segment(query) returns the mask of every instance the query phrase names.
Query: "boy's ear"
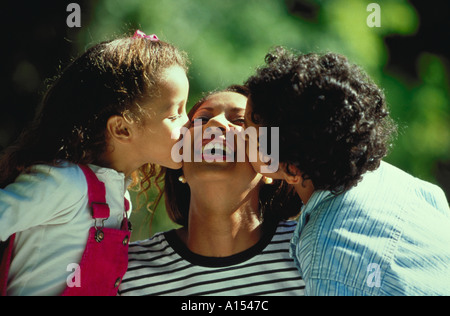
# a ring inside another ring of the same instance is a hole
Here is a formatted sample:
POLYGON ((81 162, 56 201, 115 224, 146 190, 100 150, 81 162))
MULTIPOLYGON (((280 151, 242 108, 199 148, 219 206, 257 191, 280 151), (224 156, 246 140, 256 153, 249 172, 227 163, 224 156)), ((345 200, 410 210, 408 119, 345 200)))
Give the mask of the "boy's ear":
POLYGON ((299 169, 295 166, 290 164, 284 164, 280 167, 283 171, 283 177, 285 181, 289 184, 297 184, 301 182, 302 180, 302 174, 299 169), (288 169, 289 172, 287 172, 288 169), (286 169, 287 166, 287 170, 286 169))
POLYGON ((129 123, 121 116, 112 116, 108 119, 106 128, 109 135, 109 136, 118 141, 124 143, 126 143, 130 141, 132 134, 132 130, 129 123))

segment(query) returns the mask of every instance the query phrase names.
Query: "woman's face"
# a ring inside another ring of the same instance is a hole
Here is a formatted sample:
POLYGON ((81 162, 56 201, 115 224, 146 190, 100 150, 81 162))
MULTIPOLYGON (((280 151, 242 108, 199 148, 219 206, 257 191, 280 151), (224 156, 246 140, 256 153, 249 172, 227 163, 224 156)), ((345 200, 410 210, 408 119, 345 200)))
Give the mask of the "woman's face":
POLYGON ((226 133, 234 129, 242 129, 244 125, 244 115, 247 102, 247 98, 239 93, 231 92, 220 92, 210 96, 195 112, 192 117, 190 132, 195 137, 191 137, 192 156, 194 156, 200 146, 194 146, 195 138, 199 135, 194 133, 194 121, 201 121, 203 138, 201 139, 202 157, 201 162, 195 162, 193 157, 190 162, 184 162, 183 171, 187 182, 191 183, 197 179, 208 180, 246 181, 248 184, 257 176, 252 167, 247 161, 243 162, 237 161, 236 154, 237 142, 235 137, 231 145, 226 133), (204 132, 209 128, 220 132, 220 136, 212 136, 210 140, 204 132), (212 159, 219 156, 223 159, 212 159), (234 156, 231 162, 230 156, 234 156))

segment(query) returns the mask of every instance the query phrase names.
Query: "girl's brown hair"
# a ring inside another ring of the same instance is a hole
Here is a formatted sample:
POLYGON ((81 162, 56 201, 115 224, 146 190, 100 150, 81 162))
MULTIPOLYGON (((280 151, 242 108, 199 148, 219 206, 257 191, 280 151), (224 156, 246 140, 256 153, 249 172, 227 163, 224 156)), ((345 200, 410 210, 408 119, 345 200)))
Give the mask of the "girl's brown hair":
MULTIPOLYGON (((68 65, 50 87, 44 96, 36 118, 28 129, 24 131, 15 144, 7 149, 0 158, 0 187, 3 188, 14 181, 20 173, 29 171, 32 166, 38 164, 47 164, 56 166, 63 160, 78 164, 100 164, 99 159, 106 150, 106 123, 111 116, 118 115, 139 124, 143 124, 145 112, 141 105, 158 91, 158 84, 165 69, 177 65, 186 70, 188 62, 185 54, 170 44, 162 41, 153 41, 143 38, 125 37, 97 44, 68 65)), ((143 166, 140 170, 133 173, 134 184, 140 184, 147 190, 150 186, 150 180, 156 173, 156 167, 150 164, 143 166)))

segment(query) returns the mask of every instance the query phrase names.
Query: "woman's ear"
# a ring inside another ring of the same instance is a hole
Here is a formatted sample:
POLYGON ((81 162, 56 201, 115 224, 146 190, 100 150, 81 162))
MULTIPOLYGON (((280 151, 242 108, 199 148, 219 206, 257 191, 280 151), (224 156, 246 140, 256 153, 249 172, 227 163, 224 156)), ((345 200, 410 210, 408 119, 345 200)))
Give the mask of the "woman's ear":
POLYGON ((279 166, 282 171, 283 177, 285 181, 289 184, 293 184, 291 185, 297 184, 303 181, 300 170, 295 166, 290 164, 283 164, 279 166))
POLYGON ((130 142, 132 134, 132 129, 130 125, 122 116, 119 116, 115 115, 117 116, 112 116, 108 119, 106 128, 109 135, 111 137, 115 140, 122 143, 126 143, 130 142))

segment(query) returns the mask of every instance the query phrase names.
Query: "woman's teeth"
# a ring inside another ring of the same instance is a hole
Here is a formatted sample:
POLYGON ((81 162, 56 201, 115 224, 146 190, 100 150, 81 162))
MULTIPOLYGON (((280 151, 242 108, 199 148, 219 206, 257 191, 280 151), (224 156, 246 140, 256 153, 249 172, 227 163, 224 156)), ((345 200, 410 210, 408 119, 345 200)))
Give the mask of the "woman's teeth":
POLYGON ((233 154, 233 151, 227 146, 223 143, 217 142, 210 142, 204 146, 203 147, 203 153, 209 153, 213 155, 218 154, 229 155, 233 154))

